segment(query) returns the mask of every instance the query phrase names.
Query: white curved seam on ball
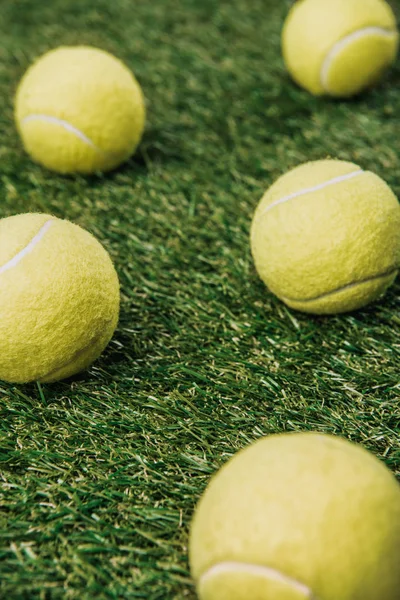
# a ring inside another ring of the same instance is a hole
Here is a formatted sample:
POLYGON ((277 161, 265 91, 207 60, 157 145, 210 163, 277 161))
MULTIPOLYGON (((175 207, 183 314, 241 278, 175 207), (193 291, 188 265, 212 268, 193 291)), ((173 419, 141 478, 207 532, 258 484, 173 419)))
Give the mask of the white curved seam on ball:
POLYGON ((297 591, 305 595, 308 600, 318 600, 309 587, 298 581, 274 569, 269 567, 233 561, 226 561, 214 565, 202 574, 200 578, 200 583, 209 578, 219 574, 223 574, 227 572, 231 572, 235 573, 244 571, 250 575, 261 576, 269 580, 272 580, 283 583, 291 587, 297 591))
POLYGON ((54 218, 45 222, 38 232, 25 247, 6 263, 0 267, 0 274, 15 267, 26 255, 33 251, 33 250, 41 240, 54 222, 54 218))
POLYGON ((330 50, 325 58, 321 69, 320 78, 320 82, 325 92, 329 92, 328 77, 329 79, 329 72, 333 62, 341 51, 347 46, 361 38, 371 36, 393 37, 397 35, 396 31, 375 26, 369 26, 355 31, 336 42, 330 50))
POLYGON ((282 300, 288 300, 288 301, 305 303, 317 301, 325 298, 329 296, 357 286, 366 283, 383 278, 388 277, 393 274, 398 272, 398 268, 396 266, 385 272, 380 274, 375 275, 365 279, 352 282, 341 287, 333 290, 312 298, 305 299, 282 296, 282 300))
POLYGON ((21 124, 23 125, 31 121, 40 120, 63 127, 67 131, 73 134, 86 144, 90 146, 98 152, 103 153, 101 149, 95 145, 93 141, 80 130, 65 120, 55 117, 42 114, 34 114, 26 116, 22 119, 21 124))
POLYGON ((61 365, 54 368, 39 378, 39 382, 44 379, 49 377, 53 377, 56 373, 63 370, 67 368, 76 361, 86 352, 93 346, 101 339, 101 335, 98 335, 89 343, 85 346, 74 353, 72 357, 68 359, 63 363, 61 365))
MULTIPOLYGON (((100 333, 93 337, 91 341, 86 344, 83 348, 79 349, 66 361, 40 377, 39 382, 46 378, 54 376, 58 372, 68 367, 77 360, 90 349, 99 342, 102 337, 102 333, 100 333)), ((108 319, 104 324, 104 328, 109 325, 112 321, 112 319, 108 319)))
POLYGON ((276 206, 299 197, 304 195, 325 189, 325 188, 348 180, 360 175, 365 172, 362 170, 358 170, 348 174, 336 177, 332 179, 318 185, 308 188, 303 189, 283 197, 267 206, 265 210, 261 212, 260 216, 262 216, 276 206))

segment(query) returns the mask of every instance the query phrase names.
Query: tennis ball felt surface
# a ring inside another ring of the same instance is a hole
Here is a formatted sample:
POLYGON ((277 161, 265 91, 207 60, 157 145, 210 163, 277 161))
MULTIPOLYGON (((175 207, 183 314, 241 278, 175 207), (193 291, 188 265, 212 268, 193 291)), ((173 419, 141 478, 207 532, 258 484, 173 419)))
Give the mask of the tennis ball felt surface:
POLYGON ((29 213, 0 219, 0 379, 12 382, 27 382, 36 380, 48 382, 66 378, 86 368, 98 357, 110 340, 117 324, 119 311, 119 285, 118 278, 108 253, 91 234, 73 223, 40 213, 29 213))
POLYGON ((251 228, 251 247, 257 271, 268 288, 289 306, 300 311, 318 314, 342 313, 358 309, 379 298, 395 280, 400 262, 400 205, 392 191, 382 179, 352 163, 332 160, 323 160, 300 165, 279 178, 266 192, 255 211, 251 228))
POLYGON ((141 88, 130 70, 119 60, 107 52, 92 47, 78 46, 74 47, 60 47, 45 54, 28 69, 17 90, 15 102, 15 121, 26 150, 35 161, 54 171, 62 173, 81 173, 86 174, 98 171, 109 171, 128 159, 134 152, 142 136, 145 119, 145 108, 141 88))
POLYGON ((336 437, 311 433, 275 435, 263 438, 235 455, 212 479, 197 507, 191 527, 189 548, 191 571, 201 600, 398 600, 400 585, 400 487, 391 472, 376 458, 361 447, 336 437))
POLYGON ((282 49, 285 62, 290 73, 296 82, 314 95, 330 95, 334 97, 350 97, 377 83, 390 65, 394 62, 398 47, 398 34, 395 16, 389 5, 383 0, 301 0, 293 5, 286 20, 282 35, 282 49))

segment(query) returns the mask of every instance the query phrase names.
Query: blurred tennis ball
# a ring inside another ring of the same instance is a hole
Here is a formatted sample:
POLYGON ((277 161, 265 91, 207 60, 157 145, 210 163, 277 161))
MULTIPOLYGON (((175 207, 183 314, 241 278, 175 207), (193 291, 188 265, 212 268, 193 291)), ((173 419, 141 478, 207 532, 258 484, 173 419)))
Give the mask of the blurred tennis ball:
POLYGON ((311 433, 274 435, 261 439, 237 454, 214 475, 196 509, 191 528, 189 548, 191 572, 201 600, 398 600, 400 584, 400 487, 391 472, 376 458, 361 447, 339 438, 311 433))
POLYGON ((130 70, 119 60, 105 51, 84 46, 58 48, 47 53, 36 61, 27 71, 21 81, 17 91, 15 103, 15 120, 25 148, 35 161, 54 171, 62 173, 90 173, 114 169, 133 154, 142 136, 145 119, 145 107, 141 88, 130 70))
POLYGON ((322 160, 301 165, 282 176, 266 191, 255 212, 251 228, 251 248, 257 270, 261 278, 273 293, 289 306, 300 311, 318 314, 342 313, 360 308, 380 297, 395 280, 400 262, 400 206, 398 200, 385 182, 374 174, 348 162, 333 160, 322 160))
POLYGON ((377 83, 390 65, 394 62, 398 47, 398 34, 395 16, 389 5, 383 0, 302 0, 295 3, 290 11, 283 28, 282 41, 283 56, 290 74, 298 84, 313 94, 318 95, 326 94, 337 97, 350 97, 377 83))

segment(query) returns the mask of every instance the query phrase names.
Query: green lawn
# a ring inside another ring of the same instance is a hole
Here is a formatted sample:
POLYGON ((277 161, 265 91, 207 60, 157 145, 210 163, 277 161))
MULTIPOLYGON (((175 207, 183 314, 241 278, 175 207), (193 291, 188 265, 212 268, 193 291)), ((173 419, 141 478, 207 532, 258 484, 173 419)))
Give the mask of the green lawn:
POLYGON ((261 436, 278 431, 316 430, 346 436, 373 451, 400 475, 399 384, 400 333, 399 284, 395 285, 381 302, 357 313, 338 317, 312 317, 291 311, 270 295, 255 273, 249 250, 249 225, 256 205, 265 188, 287 169, 307 160, 332 156, 355 162, 383 177, 400 196, 399 163, 400 66, 396 67, 381 87, 353 102, 319 100, 296 88, 286 75, 280 54, 280 31, 289 0, 52 0, 1 0, 0 17, 1 217, 28 211, 49 212, 69 219, 92 231, 110 251, 122 282, 121 324, 103 357, 83 376, 57 384, 20 386, 0 383, 0 597, 8 600, 195 599, 187 562, 187 536, 192 510, 213 472, 241 447, 261 436), (18 80, 33 59, 58 44, 91 44, 111 51, 131 66, 142 86, 148 103, 148 126, 139 152, 126 166, 108 176, 75 179, 52 175, 31 162, 22 150, 12 120, 12 99, 18 80))

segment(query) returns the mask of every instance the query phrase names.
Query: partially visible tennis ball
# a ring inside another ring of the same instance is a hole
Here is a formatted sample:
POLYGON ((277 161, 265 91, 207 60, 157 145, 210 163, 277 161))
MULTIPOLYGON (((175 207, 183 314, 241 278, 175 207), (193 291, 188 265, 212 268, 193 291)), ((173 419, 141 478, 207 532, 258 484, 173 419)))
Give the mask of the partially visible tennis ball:
POLYGON ((385 182, 374 174, 348 162, 332 160, 322 160, 301 165, 279 178, 264 195, 255 212, 251 228, 251 247, 257 271, 270 290, 289 306, 300 311, 318 314, 342 313, 360 308, 380 297, 396 278, 400 262, 400 206, 398 200, 385 182))
POLYGON ((119 311, 119 285, 118 278, 108 253, 94 237, 82 228, 65 220, 61 220, 46 214, 30 213, 0 219, 0 379, 12 382, 27 382, 36 380, 49 382, 66 378, 86 368, 99 356, 110 340, 117 324, 119 311))
POLYGON ((118 166, 133 154, 141 138, 145 120, 145 107, 141 88, 133 75, 121 61, 105 51, 90 47, 78 46, 74 47, 60 47, 45 54, 27 70, 18 87, 15 102, 15 120, 25 148, 35 161, 56 172, 89 174, 98 171, 108 171, 118 166))
POLYGON ((377 83, 390 65, 394 62, 398 47, 398 34, 395 16, 389 5, 383 0, 301 0, 294 4, 288 16, 283 29, 282 42, 283 56, 289 71, 295 81, 314 95, 330 95, 336 97, 350 97, 377 83))
POLYGON ((189 546, 190 564, 200 600, 398 600, 400 587, 400 487, 393 475, 379 460, 361 447, 339 438, 311 433, 275 435, 261 439, 236 455, 214 476, 199 503, 191 526, 189 546))

